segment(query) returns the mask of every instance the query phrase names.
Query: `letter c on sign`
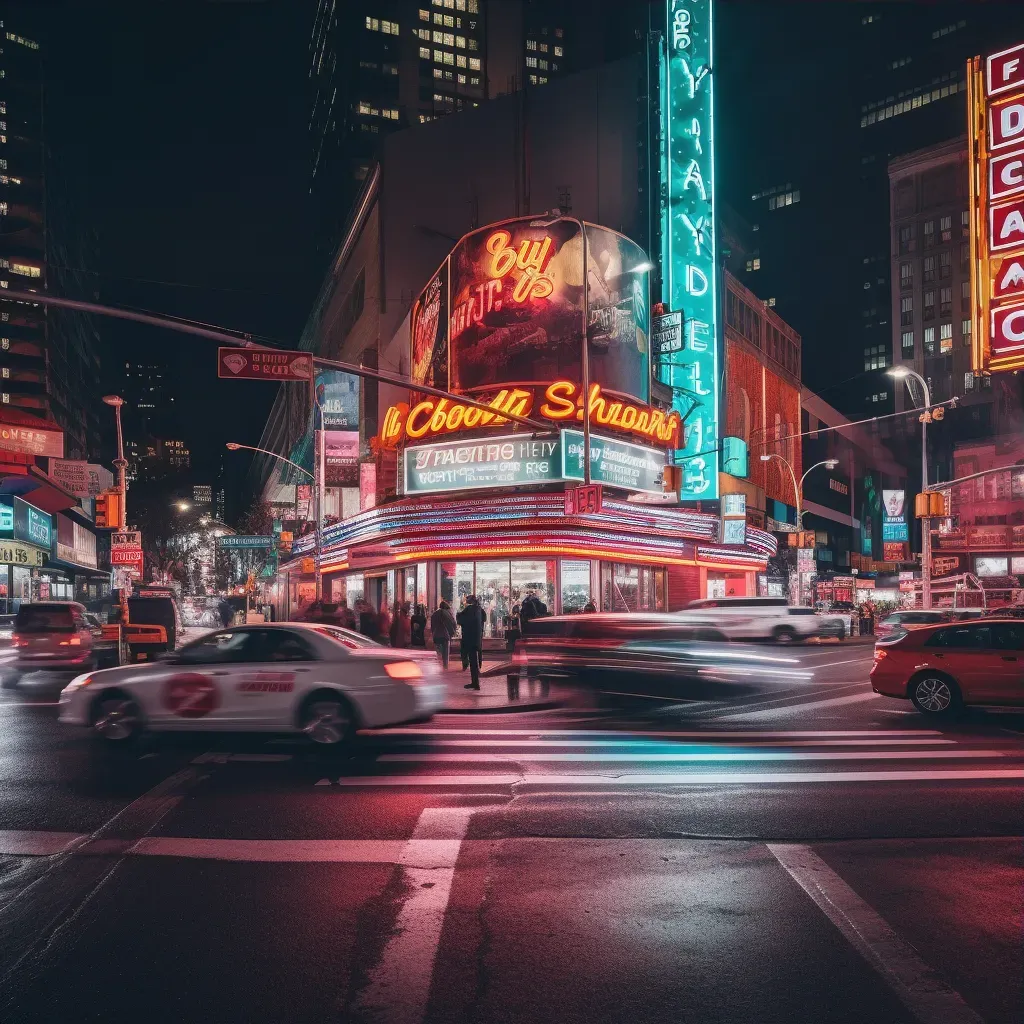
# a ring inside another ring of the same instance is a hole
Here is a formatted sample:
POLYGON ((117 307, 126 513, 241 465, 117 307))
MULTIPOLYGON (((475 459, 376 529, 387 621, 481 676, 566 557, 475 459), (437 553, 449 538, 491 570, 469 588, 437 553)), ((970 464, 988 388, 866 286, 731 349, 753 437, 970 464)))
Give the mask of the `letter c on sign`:
POLYGON ((1000 182, 1004 185, 1010 187, 1016 186, 1024 184, 1024 160, 1018 159, 1008 163, 1002 167, 999 173, 1000 182))
POLYGON ((1003 337, 1008 340, 1015 343, 1024 343, 1024 309, 1020 309, 1008 314, 1003 321, 1002 330, 1003 337))

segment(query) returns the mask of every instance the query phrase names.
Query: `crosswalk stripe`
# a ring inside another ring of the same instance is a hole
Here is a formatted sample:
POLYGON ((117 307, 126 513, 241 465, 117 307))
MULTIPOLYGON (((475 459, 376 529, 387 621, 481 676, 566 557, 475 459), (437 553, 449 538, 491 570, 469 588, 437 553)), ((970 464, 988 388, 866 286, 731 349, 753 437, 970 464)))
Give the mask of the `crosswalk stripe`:
POLYGON ((144 837, 128 848, 127 854, 139 856, 154 856, 248 862, 281 862, 368 863, 398 864, 407 858, 424 867, 452 867, 459 846, 458 840, 429 839, 397 840, 370 839, 366 840, 305 839, 298 840, 197 838, 185 837, 144 837))
POLYGON ((571 737, 657 737, 714 739, 719 738, 799 738, 822 737, 828 738, 857 737, 874 738, 944 736, 941 730, 916 729, 908 730, 886 729, 839 730, 718 730, 710 729, 691 731, 621 730, 494 729, 393 727, 368 731, 367 735, 391 736, 477 736, 494 737, 515 736, 535 738, 560 736, 571 737))
POLYGON ((739 785, 867 782, 968 781, 1024 779, 1024 769, 918 770, 884 771, 840 771, 753 773, 713 772, 601 775, 597 774, 562 774, 424 775, 344 777, 338 779, 338 786, 351 788, 494 787, 517 785, 557 787, 596 786, 617 787, 642 786, 739 785))
POLYGON ((979 749, 937 750, 883 750, 813 751, 802 750, 669 752, 631 753, 524 752, 520 755, 509 753, 448 753, 438 752, 381 754, 375 759, 379 762, 454 763, 558 762, 671 762, 675 763, 824 760, 912 760, 1001 758, 1007 756, 1004 751, 979 749))
POLYGON ((0 830, 0 855, 19 856, 51 856, 71 848, 85 840, 87 836, 79 833, 55 831, 13 830, 0 830))
POLYGON ((716 716, 715 721, 730 721, 748 719, 772 718, 819 708, 852 704, 878 699, 880 695, 873 692, 856 694, 758 710, 734 713, 716 716))

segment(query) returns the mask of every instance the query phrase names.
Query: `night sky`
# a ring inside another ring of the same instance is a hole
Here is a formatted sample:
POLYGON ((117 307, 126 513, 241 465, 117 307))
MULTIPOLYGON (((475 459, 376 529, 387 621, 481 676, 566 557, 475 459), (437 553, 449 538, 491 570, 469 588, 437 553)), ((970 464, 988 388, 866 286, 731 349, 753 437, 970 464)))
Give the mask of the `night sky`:
MULTIPOLYGON (((313 262, 308 177, 307 47, 312 15, 309 0, 242 0, 234 2, 119 3, 38 1, 29 7, 47 10, 48 137, 65 165, 71 197, 99 237, 97 288, 101 301, 182 316, 290 343, 297 339, 316 290, 319 267, 313 262)), ((167 358, 177 382, 180 434, 192 448, 195 479, 212 479, 228 439, 257 444, 276 389, 272 384, 217 381, 214 343, 104 318, 101 322, 108 389, 118 389, 120 363, 126 353, 167 358)), ((239 481, 248 467, 247 455, 226 456, 239 481)))

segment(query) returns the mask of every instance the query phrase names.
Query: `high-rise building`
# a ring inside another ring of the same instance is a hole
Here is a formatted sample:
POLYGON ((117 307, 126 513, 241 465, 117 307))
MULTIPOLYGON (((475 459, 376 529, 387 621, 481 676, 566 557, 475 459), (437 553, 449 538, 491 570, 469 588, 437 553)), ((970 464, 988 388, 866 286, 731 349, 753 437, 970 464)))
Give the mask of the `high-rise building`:
POLYGON ((127 360, 124 365, 124 375, 122 388, 125 405, 123 412, 127 431, 141 435, 151 432, 158 434, 174 432, 176 428, 176 407, 169 367, 165 364, 150 360, 142 361, 127 360))
MULTIPOLYGON (((76 230, 63 186, 63 175, 44 135, 44 101, 43 48, 35 29, 16 22, 0 3, 0 233, 0 289, 38 292, 51 289, 67 297, 92 297, 81 279, 88 248, 84 234, 76 230)), ((98 340, 91 320, 79 313, 0 299, 0 416, 6 407, 61 427, 66 454, 73 459, 99 455, 100 421, 98 340)))
POLYGON ((204 506, 212 510, 213 502, 213 489, 212 485, 193 485, 192 490, 192 498, 193 504, 204 506))

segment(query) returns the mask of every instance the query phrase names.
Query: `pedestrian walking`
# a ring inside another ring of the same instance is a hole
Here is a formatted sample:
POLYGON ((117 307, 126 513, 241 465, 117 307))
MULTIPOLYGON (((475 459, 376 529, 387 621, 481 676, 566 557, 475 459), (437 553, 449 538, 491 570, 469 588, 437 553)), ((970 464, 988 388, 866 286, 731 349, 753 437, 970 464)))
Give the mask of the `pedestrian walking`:
POLYGON ((384 643, 388 643, 390 639, 392 617, 386 601, 382 601, 379 610, 377 622, 377 631, 379 642, 384 643))
POLYGON ((217 613, 222 626, 226 628, 232 624, 234 615, 234 610, 226 599, 222 598, 218 601, 217 608, 217 613))
POLYGON ((338 607, 338 615, 339 625, 350 630, 355 630, 357 625, 356 615, 349 607, 346 599, 340 599, 338 607))
POLYGON ((467 597, 465 607, 458 614, 457 621, 461 629, 461 646, 464 665, 468 663, 472 680, 464 688, 480 690, 480 670, 482 663, 482 643, 485 619, 484 613, 475 596, 471 595, 467 597))
POLYGON ((427 623, 426 608, 424 604, 420 603, 416 605, 415 611, 411 618, 411 645, 415 647, 425 648, 425 635, 427 623))
POLYGON ((396 601, 395 611, 390 630, 390 636, 391 646, 397 648, 405 648, 411 645, 411 618, 409 612, 410 607, 408 602, 399 605, 396 601))
POLYGON ((450 642, 456 631, 456 621, 450 609, 448 602, 442 600, 430 618, 430 625, 432 641, 443 669, 447 670, 449 663, 450 642))

